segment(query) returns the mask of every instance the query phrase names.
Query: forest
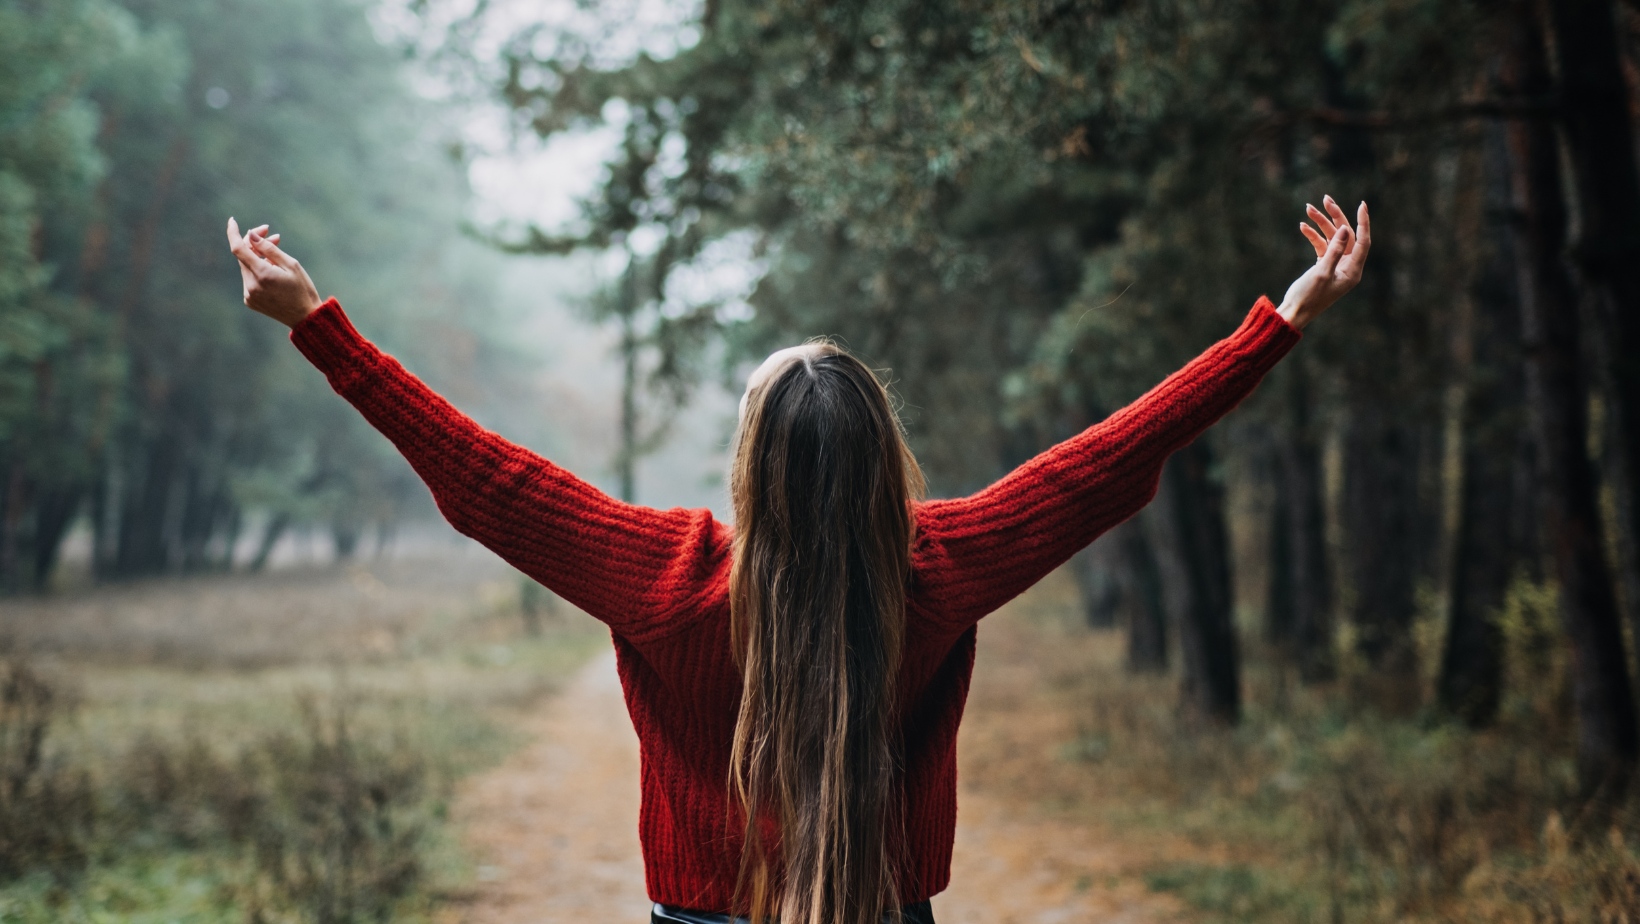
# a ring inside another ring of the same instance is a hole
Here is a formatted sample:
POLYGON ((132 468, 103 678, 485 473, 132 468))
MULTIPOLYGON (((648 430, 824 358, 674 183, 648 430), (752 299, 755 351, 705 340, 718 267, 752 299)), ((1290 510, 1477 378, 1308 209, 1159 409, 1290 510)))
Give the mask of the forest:
MULTIPOLYGON (((573 17, 522 4, 0 0, 0 607, 58 593, 60 549, 75 529, 89 535, 92 584, 256 573, 288 530, 325 530, 341 561, 436 513, 410 469, 278 339, 283 332, 242 310, 221 238, 223 218, 274 215, 289 247, 395 355, 501 401, 526 371, 487 303, 501 262, 600 256, 622 267, 580 315, 616 332, 623 390, 608 469, 584 473, 633 497, 633 463, 665 442, 670 414, 776 348, 825 334, 885 373, 933 496, 965 495, 1125 405, 1234 328, 1260 294, 1278 296, 1313 256, 1296 229, 1307 203, 1371 204, 1375 247, 1367 275, 1235 414, 1169 461, 1156 502, 1073 560, 1078 621, 1118 647, 1086 719, 1069 753, 1101 781, 1209 812, 1202 829, 1221 842, 1309 845, 1240 879, 1150 876, 1205 920, 1636 920, 1640 907, 1640 712, 1640 155, 1640 2, 1617 0, 882 0, 873 3, 719 0, 668 6, 665 42, 634 43, 620 27, 638 6, 566 1, 573 17), (462 115, 497 106, 519 146, 604 131, 619 139, 575 219, 559 224, 473 221, 462 115), (697 290, 702 267, 728 253, 759 272, 743 303, 697 290), (1335 782, 1287 794, 1288 773, 1335 782), (1276 835, 1258 815, 1298 818, 1276 835)), ((24 789, 0 790, 0 818, 21 817, 24 789)))
POLYGON ((1637 11, 1633 4, 1564 2, 753 4, 707 3, 698 44, 670 58, 606 67, 597 47, 541 27, 519 31, 489 71, 529 129, 547 137, 622 107, 625 143, 577 235, 533 229, 517 250, 646 245, 636 256, 634 314, 650 303, 659 377, 682 374, 712 310, 667 299, 673 269, 722 235, 750 229, 769 266, 751 299, 756 315, 721 333, 748 355, 814 332, 830 333, 893 374, 913 441, 937 493, 964 493, 1129 401, 1229 330, 1260 293, 1275 293, 1309 256, 1294 240, 1294 218, 1325 193, 1372 202, 1383 242, 1369 280, 1239 416, 1173 460, 1158 504, 1083 562, 1091 622, 1126 621, 1134 670, 1161 669, 1177 647, 1187 708, 1204 721, 1235 724, 1241 711, 1236 611, 1257 606, 1256 632, 1301 684, 1351 680, 1353 694, 1394 715, 1431 707, 1475 728, 1493 723, 1505 694, 1501 613, 1522 585, 1555 585, 1570 660, 1579 785, 1587 795, 1622 791, 1640 750, 1626 647, 1639 613, 1640 339, 1640 179, 1634 151, 1637 11), (1442 650, 1420 651, 1418 624, 1437 620, 1442 650), (1428 667, 1436 676, 1432 698, 1418 681, 1428 667))

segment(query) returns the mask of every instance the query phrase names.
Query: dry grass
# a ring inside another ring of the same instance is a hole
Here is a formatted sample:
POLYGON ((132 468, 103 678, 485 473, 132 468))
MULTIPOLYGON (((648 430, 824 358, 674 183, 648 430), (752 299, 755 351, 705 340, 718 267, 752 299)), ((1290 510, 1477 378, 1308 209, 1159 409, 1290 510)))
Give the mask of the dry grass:
POLYGON ((560 605, 527 637, 514 573, 491 560, 456 555, 443 559, 242 578, 158 583, 9 605, 0 628, 16 649, 0 718, 0 769, 25 780, 0 796, 0 921, 299 921, 326 924, 426 918, 441 891, 471 876, 443 825, 451 783, 460 775, 499 759, 511 746, 510 719, 548 694, 607 637, 600 626, 560 605))
MULTIPOLYGON (((134 589, 130 611, 110 591, 60 602, 61 624, 45 602, 7 622, 30 645, 32 667, 6 667, 1 725, 0 875, 18 877, 0 888, 0 921, 348 921, 424 919, 442 890, 472 879, 441 822, 450 781, 508 751, 507 724, 604 643, 602 629, 579 615, 548 616, 531 637, 509 573, 461 561, 412 567, 246 581, 242 599, 213 616, 180 585, 134 589), (155 614, 164 601, 195 614, 182 633, 155 614), (395 602, 378 611, 359 604, 370 593, 395 602), (144 625, 171 641, 143 643, 144 625)), ((1176 713, 1177 678, 1126 675, 1120 635, 1081 626, 1070 579, 1058 574, 986 622, 963 736, 962 781, 1095 831, 1115 851, 1113 894, 1141 882, 1182 902, 1185 917, 1208 921, 1640 922, 1640 812, 1619 812, 1616 824, 1577 812, 1563 656, 1548 591, 1521 585, 1502 621, 1510 642, 1510 697, 1497 728, 1474 734, 1429 714, 1393 720, 1348 705, 1349 676, 1335 689, 1302 688, 1255 648, 1247 659, 1247 718, 1234 731, 1192 727, 1176 713)), ((209 594, 234 594, 232 582, 204 582, 209 594)))
POLYGON ((1350 706, 1340 689, 1301 688, 1255 649, 1248 659, 1246 720, 1235 730, 1194 727, 1176 711, 1177 679, 1125 675, 1120 635, 1080 627, 1069 582, 1053 579, 981 627, 981 665, 969 714, 969 737, 984 754, 966 760, 963 772, 981 785, 1032 794, 1043 808, 1080 817, 1120 842, 1152 888, 1178 895, 1205 921, 1311 921, 1640 922, 1640 865, 1633 850, 1640 813, 1576 814, 1568 705, 1550 592, 1522 584, 1502 619, 1510 644, 1510 699, 1496 729, 1474 733, 1428 714, 1393 720, 1350 706))

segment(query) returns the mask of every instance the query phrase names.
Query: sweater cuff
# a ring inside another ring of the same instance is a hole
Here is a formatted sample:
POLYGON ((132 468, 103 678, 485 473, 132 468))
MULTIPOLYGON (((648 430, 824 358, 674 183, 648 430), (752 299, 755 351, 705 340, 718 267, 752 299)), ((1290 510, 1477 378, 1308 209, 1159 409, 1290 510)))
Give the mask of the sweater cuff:
POLYGON ((1260 348, 1275 348, 1284 353, 1302 338, 1302 333, 1278 314, 1275 306, 1265 295, 1261 295, 1231 339, 1246 340, 1260 348))
POLYGON ((300 352, 316 367, 325 374, 337 391, 341 391, 350 372, 370 364, 376 352, 375 347, 356 330, 345 314, 336 298, 331 297, 292 329, 290 339, 300 352))

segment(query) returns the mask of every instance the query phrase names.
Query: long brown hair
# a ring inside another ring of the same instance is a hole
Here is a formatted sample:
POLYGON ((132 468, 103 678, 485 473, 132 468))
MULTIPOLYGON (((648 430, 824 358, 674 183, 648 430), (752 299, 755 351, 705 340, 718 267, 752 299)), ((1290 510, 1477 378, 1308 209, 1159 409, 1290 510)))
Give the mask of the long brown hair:
POLYGON ((893 717, 896 679, 902 648, 913 523, 911 503, 924 490, 921 474, 907 447, 884 385, 864 364, 831 343, 815 343, 751 392, 737 433, 731 482, 737 532, 730 590, 732 637, 745 680, 732 750, 730 785, 745 817, 745 839, 736 891, 737 910, 757 924, 775 914, 786 924, 877 924, 884 912, 897 910, 898 797, 900 750, 893 717), (760 816, 778 823, 778 844, 765 843, 760 816))

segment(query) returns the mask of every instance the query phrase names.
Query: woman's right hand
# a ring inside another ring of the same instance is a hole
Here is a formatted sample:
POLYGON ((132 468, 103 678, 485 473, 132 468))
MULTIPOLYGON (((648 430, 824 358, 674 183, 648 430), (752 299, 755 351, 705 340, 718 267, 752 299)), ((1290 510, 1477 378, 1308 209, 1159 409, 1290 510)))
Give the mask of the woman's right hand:
POLYGON ((1370 219, 1365 201, 1358 207, 1359 238, 1340 208, 1329 195, 1323 198, 1325 213, 1311 205, 1306 207, 1308 216, 1316 225, 1301 222, 1300 229, 1315 251, 1317 262, 1290 286, 1277 312, 1296 329, 1302 329, 1360 281, 1371 244, 1370 219))
POLYGON ((294 328, 322 304, 314 284, 298 261, 286 254, 277 247, 278 234, 263 238, 268 226, 260 226, 241 236, 236 220, 230 217, 227 226, 227 234, 231 250, 240 264, 245 304, 254 310, 294 328))

